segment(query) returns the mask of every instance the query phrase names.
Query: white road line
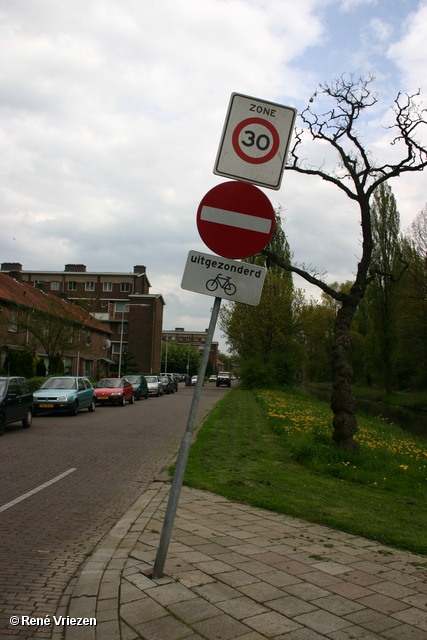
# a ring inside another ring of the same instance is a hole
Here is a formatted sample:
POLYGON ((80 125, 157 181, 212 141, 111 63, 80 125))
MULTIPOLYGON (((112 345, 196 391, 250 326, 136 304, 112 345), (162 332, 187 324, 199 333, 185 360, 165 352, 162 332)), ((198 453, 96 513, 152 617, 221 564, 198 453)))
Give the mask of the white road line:
POLYGON ((203 206, 200 215, 200 219, 203 220, 220 224, 267 234, 271 231, 271 220, 269 219, 217 208, 207 206, 203 206))
POLYGON ((76 470, 76 468, 71 468, 66 471, 43 484, 15 499, 11 501, 0 507, 0 513, 31 496, 38 492, 55 483, 76 470))

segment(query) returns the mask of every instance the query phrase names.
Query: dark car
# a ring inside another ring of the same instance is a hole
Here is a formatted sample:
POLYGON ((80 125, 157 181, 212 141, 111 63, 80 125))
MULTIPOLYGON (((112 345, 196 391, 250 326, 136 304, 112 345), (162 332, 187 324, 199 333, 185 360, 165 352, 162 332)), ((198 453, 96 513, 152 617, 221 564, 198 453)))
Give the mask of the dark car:
POLYGON ((147 382, 144 376, 140 375, 127 375, 126 378, 132 385, 135 399, 140 401, 141 397, 148 398, 148 389, 147 382))
POLYGON ((175 389, 174 388, 174 384, 173 377, 168 374, 163 374, 159 376, 159 378, 163 385, 163 389, 166 394, 174 393, 175 389))
POLYGON ((12 376, 10 377, 0 377, 0 435, 4 435, 6 425, 21 421, 24 428, 28 428, 32 425, 33 407, 33 395, 29 384, 26 377, 12 376))
POLYGON ((179 378, 180 374, 170 373, 162 373, 161 376, 165 376, 169 377, 173 384, 174 392, 178 392, 178 384, 180 380, 179 378))

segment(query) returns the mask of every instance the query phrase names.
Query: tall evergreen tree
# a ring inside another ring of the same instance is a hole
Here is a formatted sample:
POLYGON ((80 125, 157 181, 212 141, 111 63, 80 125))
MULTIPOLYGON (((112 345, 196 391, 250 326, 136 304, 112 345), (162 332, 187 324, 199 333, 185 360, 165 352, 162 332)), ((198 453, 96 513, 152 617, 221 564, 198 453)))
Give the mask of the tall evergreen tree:
POLYGON ((400 231, 400 218, 395 199, 390 186, 386 183, 381 183, 374 193, 371 208, 371 219, 373 242, 372 262, 371 267, 376 272, 376 278, 369 286, 367 292, 370 314, 370 329, 366 342, 371 355, 375 355, 372 364, 379 373, 387 393, 391 392, 394 377, 395 361, 397 321, 397 289, 396 284, 401 268, 399 235, 400 231))

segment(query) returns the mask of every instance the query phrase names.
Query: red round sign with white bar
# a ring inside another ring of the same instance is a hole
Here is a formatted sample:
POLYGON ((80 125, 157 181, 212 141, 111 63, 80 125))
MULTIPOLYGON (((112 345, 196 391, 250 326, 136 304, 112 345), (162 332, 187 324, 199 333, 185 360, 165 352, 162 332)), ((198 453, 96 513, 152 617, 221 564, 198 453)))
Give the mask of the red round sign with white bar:
POLYGON ((275 214, 274 209, 267 196, 258 188, 251 184, 237 181, 230 181, 218 185, 209 191, 202 200, 197 211, 197 225, 200 236, 206 245, 214 252, 223 257, 233 259, 247 258, 261 251, 269 242, 274 232, 275 226, 275 214))

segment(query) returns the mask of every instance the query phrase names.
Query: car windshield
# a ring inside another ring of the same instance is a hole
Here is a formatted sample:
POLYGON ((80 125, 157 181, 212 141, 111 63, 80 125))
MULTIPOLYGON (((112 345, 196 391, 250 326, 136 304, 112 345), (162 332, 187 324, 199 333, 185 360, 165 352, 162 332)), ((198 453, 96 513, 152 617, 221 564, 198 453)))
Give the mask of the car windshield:
POLYGON ((136 383, 140 381, 140 376, 135 376, 136 375, 132 376, 126 376, 127 380, 132 383, 136 383))
POLYGON ((102 379, 97 383, 96 388, 119 388, 123 386, 123 381, 120 379, 102 379))
POLYGON ((146 379, 147 383, 155 383, 157 382, 157 378, 154 376, 147 376, 146 379))
POLYGON ((44 389, 77 389, 77 383, 74 378, 50 378, 44 382, 41 388, 44 389))

